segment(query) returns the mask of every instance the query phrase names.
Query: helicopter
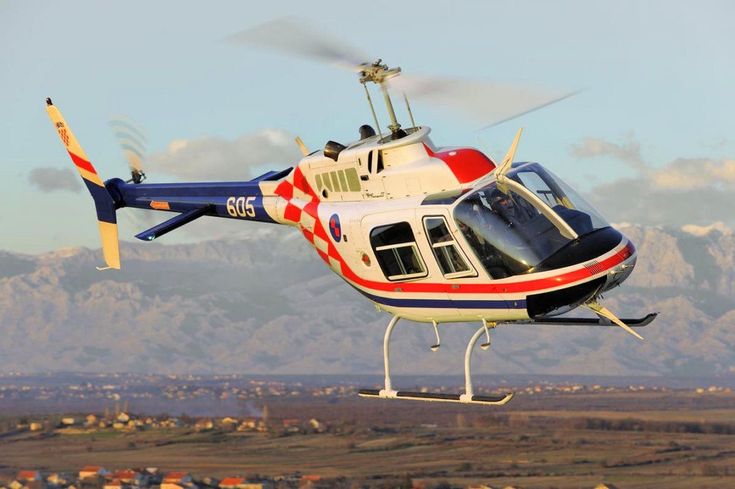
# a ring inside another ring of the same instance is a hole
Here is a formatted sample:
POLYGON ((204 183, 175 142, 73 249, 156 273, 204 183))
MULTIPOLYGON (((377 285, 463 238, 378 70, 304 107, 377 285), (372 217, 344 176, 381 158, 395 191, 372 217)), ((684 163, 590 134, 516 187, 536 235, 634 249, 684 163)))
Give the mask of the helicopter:
MULTIPOLYGON (((296 49, 349 66, 364 87, 375 127, 364 123, 359 129, 359 140, 344 144, 329 140, 322 149, 310 151, 299 137, 295 139, 304 157, 293 167, 266 173, 246 182, 145 183, 139 155, 131 152, 131 178, 102 180, 52 99, 46 98, 48 115, 95 203, 105 265, 97 270, 121 268, 116 212, 126 207, 175 213, 175 216, 136 235, 139 240, 152 241, 204 216, 279 224, 297 228, 327 266, 355 290, 391 316, 383 340, 384 384, 382 389, 360 389, 359 396, 372 398, 493 405, 506 405, 514 395, 510 392, 502 395, 476 395, 471 379, 471 354, 482 336, 481 350, 490 348, 490 332, 499 325, 618 326, 642 341, 635 328, 646 326, 656 318, 657 312, 638 318, 621 319, 599 302, 603 293, 623 283, 631 275, 637 260, 636 247, 566 183, 539 163, 513 161, 523 130, 519 130, 502 160, 497 162, 479 150, 468 147, 437 148, 430 138, 431 127, 416 124, 407 96, 403 95, 411 125, 399 124, 390 92, 402 72, 380 61, 357 62, 312 36, 296 49), (464 357, 464 393, 418 392, 395 389, 391 379, 390 346, 392 333, 400 319, 432 325, 436 340, 429 349, 437 351, 441 344, 439 325, 473 321, 480 325, 467 344, 464 357), (378 86, 390 121, 383 132, 367 84, 378 86), (563 316, 580 306, 594 312, 595 319, 563 316)), ((267 38, 280 49, 284 39, 258 27, 237 35, 237 39, 267 38)))

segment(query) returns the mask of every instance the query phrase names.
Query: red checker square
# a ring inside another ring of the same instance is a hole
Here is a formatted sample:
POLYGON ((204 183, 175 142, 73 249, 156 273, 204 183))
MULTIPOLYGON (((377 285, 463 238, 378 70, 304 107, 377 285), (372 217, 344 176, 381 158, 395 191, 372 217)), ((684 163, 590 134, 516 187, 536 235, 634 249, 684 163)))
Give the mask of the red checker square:
POLYGON ((280 196, 287 200, 291 200, 293 197, 293 186, 289 181, 285 181, 277 186, 275 193, 280 196))
POLYGON ((285 210, 284 215, 285 219, 294 222, 299 222, 301 217, 301 209, 296 206, 292 204, 288 203, 285 210))

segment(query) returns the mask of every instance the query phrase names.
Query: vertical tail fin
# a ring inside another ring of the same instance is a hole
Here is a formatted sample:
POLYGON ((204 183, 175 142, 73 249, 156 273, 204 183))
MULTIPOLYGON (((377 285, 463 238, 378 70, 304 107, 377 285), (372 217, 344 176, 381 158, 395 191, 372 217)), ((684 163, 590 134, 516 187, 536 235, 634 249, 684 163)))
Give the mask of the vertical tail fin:
POLYGON ((120 265, 118 235, 115 204, 107 189, 64 119, 61 113, 53 104, 50 98, 47 98, 47 112, 72 160, 94 201, 97 214, 106 268, 119 269, 120 265))

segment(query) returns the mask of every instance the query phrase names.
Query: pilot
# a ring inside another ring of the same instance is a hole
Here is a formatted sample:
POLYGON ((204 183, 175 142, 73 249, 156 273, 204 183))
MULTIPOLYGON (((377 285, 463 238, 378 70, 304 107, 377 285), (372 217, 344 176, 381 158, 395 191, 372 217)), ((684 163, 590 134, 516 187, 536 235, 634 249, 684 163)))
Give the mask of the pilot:
POLYGON ((492 192, 490 201, 492 210, 498 215, 510 226, 512 226, 527 220, 527 216, 525 216, 523 211, 508 194, 507 194, 497 189, 492 192))

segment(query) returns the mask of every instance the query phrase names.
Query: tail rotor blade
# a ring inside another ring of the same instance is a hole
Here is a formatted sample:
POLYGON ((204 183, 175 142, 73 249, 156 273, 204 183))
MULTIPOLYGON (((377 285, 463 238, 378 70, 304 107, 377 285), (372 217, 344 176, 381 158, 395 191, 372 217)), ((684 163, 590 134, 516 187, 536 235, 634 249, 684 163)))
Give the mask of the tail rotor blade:
POLYGON ((123 116, 118 116, 109 121, 110 128, 111 127, 128 163, 132 176, 131 180, 135 183, 141 183, 145 178, 145 174, 142 163, 146 153, 147 139, 145 132, 140 126, 131 120, 123 116))

